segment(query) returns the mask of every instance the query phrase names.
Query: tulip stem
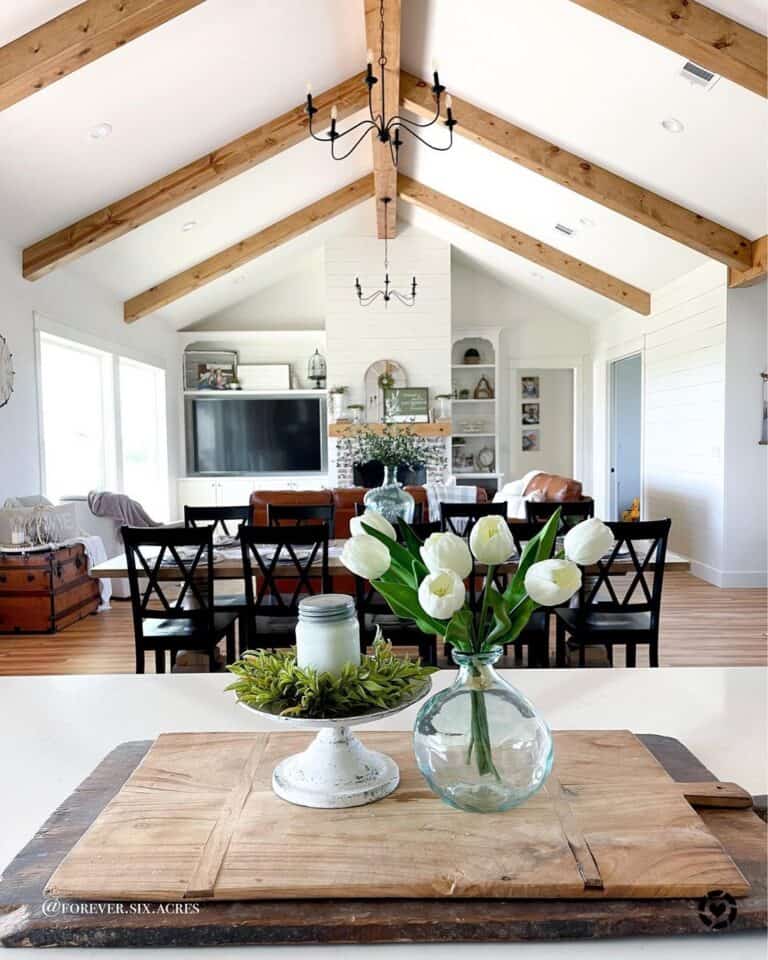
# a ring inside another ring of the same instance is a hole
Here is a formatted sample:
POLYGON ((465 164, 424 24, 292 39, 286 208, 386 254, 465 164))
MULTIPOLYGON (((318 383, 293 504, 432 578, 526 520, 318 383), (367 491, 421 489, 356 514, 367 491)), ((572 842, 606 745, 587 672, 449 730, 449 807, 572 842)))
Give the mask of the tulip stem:
POLYGON ((487 615, 489 591, 492 585, 494 566, 489 564, 486 571, 481 610, 478 627, 476 634, 476 652, 481 652, 485 642, 485 623, 487 615))

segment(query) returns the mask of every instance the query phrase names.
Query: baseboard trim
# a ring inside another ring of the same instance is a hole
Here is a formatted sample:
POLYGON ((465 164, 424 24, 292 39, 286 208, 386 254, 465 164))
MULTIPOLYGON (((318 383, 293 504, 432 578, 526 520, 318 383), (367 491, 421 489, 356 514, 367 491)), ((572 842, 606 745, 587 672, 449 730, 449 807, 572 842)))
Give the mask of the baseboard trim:
POLYGON ((695 560, 691 560, 690 565, 691 574, 705 581, 722 588, 768 588, 768 571, 727 571, 721 570, 695 560))

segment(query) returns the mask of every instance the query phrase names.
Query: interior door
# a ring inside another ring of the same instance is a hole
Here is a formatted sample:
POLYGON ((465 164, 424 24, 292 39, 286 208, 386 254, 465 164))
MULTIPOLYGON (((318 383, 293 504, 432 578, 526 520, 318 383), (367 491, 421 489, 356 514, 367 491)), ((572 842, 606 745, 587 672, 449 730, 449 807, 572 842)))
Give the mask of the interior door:
POLYGON ((638 354, 615 361, 611 364, 611 448, 611 517, 616 520, 622 519, 622 512, 632 509, 633 500, 641 498, 641 423, 642 391, 642 357, 638 354))

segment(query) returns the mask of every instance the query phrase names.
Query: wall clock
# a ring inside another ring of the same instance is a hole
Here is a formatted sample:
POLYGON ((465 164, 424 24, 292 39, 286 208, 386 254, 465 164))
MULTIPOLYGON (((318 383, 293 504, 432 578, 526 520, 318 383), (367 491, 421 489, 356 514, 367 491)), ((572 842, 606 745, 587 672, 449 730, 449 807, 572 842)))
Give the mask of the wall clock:
POLYGON ((0 407, 4 406, 8 403, 13 392, 15 372, 13 366, 13 356, 9 349, 5 337, 0 334, 0 407))

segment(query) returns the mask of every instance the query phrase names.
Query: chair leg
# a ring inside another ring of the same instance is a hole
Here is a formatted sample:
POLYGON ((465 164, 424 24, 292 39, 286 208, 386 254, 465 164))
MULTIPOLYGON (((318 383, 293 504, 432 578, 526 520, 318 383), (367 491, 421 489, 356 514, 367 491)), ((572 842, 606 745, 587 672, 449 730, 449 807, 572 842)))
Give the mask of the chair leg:
POLYGON ((155 664, 156 674, 165 673, 165 649, 155 649, 155 664))
POLYGON ((626 666, 629 668, 636 668, 636 657, 637 649, 635 643, 627 643, 625 647, 626 653, 626 666))
POLYGON ((613 644, 605 644, 606 652, 608 661, 610 666, 614 667, 613 644))
POLYGON ((579 667, 582 668, 586 666, 586 646, 583 642, 579 646, 579 667))
POLYGON ((145 670, 145 651, 137 642, 135 649, 135 654, 136 674, 144 674, 145 670))
POLYGON ((538 650, 537 661, 537 666, 544 668, 549 668, 550 664, 549 643, 549 636, 547 633, 537 645, 538 650))
POLYGON ((234 663, 236 658, 235 653, 236 640, 235 623, 233 622, 226 634, 226 661, 228 665, 234 663))
MULTIPOLYGON (((518 640, 514 642, 514 661, 516 667, 521 667, 523 662, 523 646, 522 641, 518 640)), ((531 664, 531 658, 532 648, 530 644, 528 646, 528 657, 529 667, 531 664)))
POLYGON ((651 668, 659 668, 659 659, 658 638, 654 638, 649 645, 649 664, 651 668))
POLYGON ((171 673, 173 671, 179 651, 178 648, 172 648, 170 651, 170 663, 169 667, 171 673))
POLYGON ((556 624, 556 667, 561 668, 566 666, 566 652, 565 629, 562 623, 558 620, 556 624))
POLYGON ((209 648, 208 656, 209 662, 209 672, 211 673, 216 672, 216 646, 215 644, 209 648))

